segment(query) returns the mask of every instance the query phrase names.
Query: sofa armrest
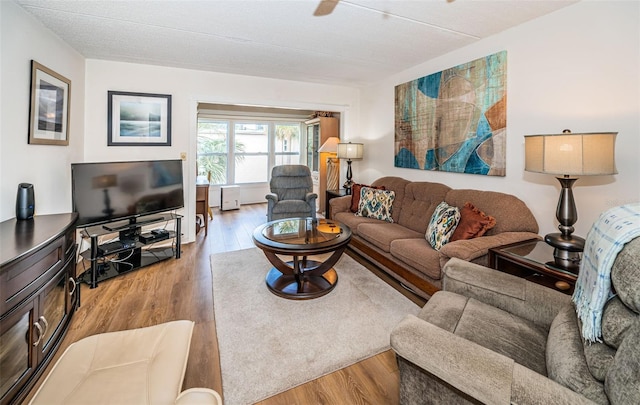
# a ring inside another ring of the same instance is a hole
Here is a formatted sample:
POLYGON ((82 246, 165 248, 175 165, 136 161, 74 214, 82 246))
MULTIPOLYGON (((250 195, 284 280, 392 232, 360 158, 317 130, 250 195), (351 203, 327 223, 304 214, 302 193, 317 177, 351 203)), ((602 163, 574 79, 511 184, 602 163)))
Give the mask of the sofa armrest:
POLYGON ((180 393, 175 402, 175 405, 222 405, 223 402, 219 394, 215 391, 211 389, 203 388, 191 388, 180 393))
POLYGON ((340 212, 350 212, 351 200, 351 195, 345 195, 347 196, 336 197, 332 198, 329 202, 331 209, 332 216, 340 212))
MULTIPOLYGON (((513 243, 534 239, 540 239, 539 235, 529 232, 504 232, 499 234, 488 236, 484 236, 466 240, 459 240, 445 244, 439 251, 440 255, 445 257, 445 262, 450 258, 459 258, 467 261, 471 261, 487 254, 489 249, 513 243)), ((441 257, 441 263, 443 262, 441 257)))
POLYGON ((443 290, 457 293, 461 295, 475 299, 528 320, 547 329, 562 307, 570 303, 571 297, 555 290, 534 283, 522 278, 496 270, 485 267, 456 258, 451 258, 443 268, 443 290))
POLYGON ((407 315, 391 333, 391 347, 398 355, 416 365, 428 374, 432 375, 482 403, 501 404, 519 403, 592 404, 587 398, 560 385, 555 382, 516 363, 511 359, 442 329, 412 315, 407 315))
POLYGON ((510 402, 514 361, 508 358, 453 334, 412 315, 407 315, 391 333, 391 346, 398 355, 411 362, 428 373, 444 381, 459 390, 483 403, 500 404, 509 404, 510 402))

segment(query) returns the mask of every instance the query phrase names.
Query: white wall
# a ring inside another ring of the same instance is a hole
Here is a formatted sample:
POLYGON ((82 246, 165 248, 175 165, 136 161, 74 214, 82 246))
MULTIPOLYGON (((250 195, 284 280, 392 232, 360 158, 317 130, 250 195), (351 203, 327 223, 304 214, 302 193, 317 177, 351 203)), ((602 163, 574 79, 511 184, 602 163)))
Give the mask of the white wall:
POLYGON ((359 91, 353 88, 305 83, 173 68, 95 60, 86 60, 86 71, 85 161, 111 161, 179 158, 182 151, 188 153, 184 168, 186 185, 193 185, 186 196, 184 214, 186 219, 183 226, 186 242, 193 241, 195 237, 195 180, 196 118, 198 102, 257 105, 315 110, 328 110, 341 112, 341 135, 347 140, 350 133, 357 133, 357 118, 359 114, 359 91), (166 94, 172 94, 172 145, 168 147, 137 147, 107 146, 107 94, 108 90, 166 94))
POLYGON ((368 182, 384 175, 394 175, 413 180, 440 182, 455 188, 471 188, 500 191, 514 194, 526 202, 539 222, 541 235, 556 231, 555 211, 560 191, 559 183, 553 176, 524 172, 524 134, 558 133, 567 127, 574 132, 618 131, 616 149, 617 175, 580 178, 573 187, 579 216, 575 234, 585 237, 591 225, 602 211, 614 206, 640 200, 640 2, 596 2, 584 1, 568 7, 395 75, 362 91, 360 134, 365 145, 365 160, 353 163, 354 180, 368 182), (394 86, 502 50, 508 51, 507 158, 507 175, 503 177, 485 176, 395 168, 393 160, 394 140, 394 86))
POLYGON ((85 77, 84 58, 12 1, 0 1, 1 64, 0 83, 1 88, 0 155, 0 221, 15 217, 15 203, 18 184, 24 182, 34 184, 35 196, 35 214, 39 215, 71 211, 71 184, 70 163, 82 160, 83 140, 85 77), (31 67, 32 59, 71 80, 69 146, 28 145, 31 67))

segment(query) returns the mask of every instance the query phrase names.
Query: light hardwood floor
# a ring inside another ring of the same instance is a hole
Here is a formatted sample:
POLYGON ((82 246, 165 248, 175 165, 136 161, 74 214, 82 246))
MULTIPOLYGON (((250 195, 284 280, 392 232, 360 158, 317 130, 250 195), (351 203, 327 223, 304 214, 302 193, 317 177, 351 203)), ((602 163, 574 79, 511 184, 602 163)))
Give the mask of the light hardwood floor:
MULTIPOLYGON (((81 287, 81 306, 75 314, 70 328, 58 352, 58 356, 73 342, 93 334, 148 326, 179 319, 189 319, 195 322, 190 353, 183 388, 200 387, 213 388, 223 395, 214 316, 209 258, 211 254, 254 247, 251 236, 254 228, 265 221, 266 204, 245 205, 239 210, 221 212, 213 208, 214 218, 209 224, 208 237, 204 237, 204 229, 200 230, 195 242, 182 246, 182 256, 179 260, 172 259, 102 282, 97 288, 91 289, 83 283, 81 287)), ((388 351, 265 400, 259 404, 395 404, 399 402, 397 365, 393 353, 388 351)))

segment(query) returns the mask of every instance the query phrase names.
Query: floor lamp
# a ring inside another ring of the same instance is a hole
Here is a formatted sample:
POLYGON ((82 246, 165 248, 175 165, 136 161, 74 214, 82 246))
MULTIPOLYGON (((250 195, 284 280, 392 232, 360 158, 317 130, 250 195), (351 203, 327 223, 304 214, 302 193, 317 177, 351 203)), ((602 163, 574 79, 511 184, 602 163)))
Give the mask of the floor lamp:
POLYGON ((573 185, 579 176, 606 175, 616 174, 615 159, 615 140, 617 133, 613 132, 603 133, 572 133, 568 130, 564 130, 562 134, 536 135, 525 135, 525 171, 556 175, 561 185, 561 191, 556 212, 560 233, 553 233, 545 235, 545 241, 554 248, 554 261, 556 266, 578 273, 580 262, 580 255, 584 248, 585 239, 572 234, 578 217, 572 190, 573 185))
POLYGON ((339 162, 336 157, 338 146, 340 141, 338 137, 329 137, 318 150, 319 153, 324 153, 328 154, 326 161, 327 166, 326 179, 326 190, 337 190, 339 187, 339 162))
POLYGON ((363 157, 363 143, 338 143, 337 155, 338 159, 347 159, 347 164, 348 166, 346 176, 346 182, 344 183, 344 187, 347 193, 347 194, 351 194, 351 188, 354 183, 352 180, 352 173, 351 164, 353 160, 361 160, 363 157))

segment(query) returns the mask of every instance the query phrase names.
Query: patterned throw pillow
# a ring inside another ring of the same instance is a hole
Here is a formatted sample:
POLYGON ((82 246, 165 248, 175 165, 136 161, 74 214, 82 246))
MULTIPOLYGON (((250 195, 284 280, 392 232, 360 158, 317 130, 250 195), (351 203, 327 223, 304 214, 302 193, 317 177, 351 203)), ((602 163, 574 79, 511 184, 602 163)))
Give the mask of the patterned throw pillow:
POLYGON ((353 184, 351 189, 352 195, 350 210, 354 213, 358 212, 359 205, 360 199, 360 192, 362 187, 369 187, 371 188, 385 190, 385 186, 373 186, 362 184, 355 183, 357 184, 353 184))
POLYGON ((365 217, 377 219, 393 223, 392 214, 393 201, 395 200, 395 192, 390 190, 385 190, 375 189, 368 187, 362 187, 360 191, 360 200, 358 210, 355 215, 365 217))
POLYGON ((435 250, 439 250, 443 246, 448 243, 455 230, 460 219, 460 212, 458 208, 449 205, 445 202, 441 202, 436 208, 431 218, 425 234, 426 239, 435 250))

